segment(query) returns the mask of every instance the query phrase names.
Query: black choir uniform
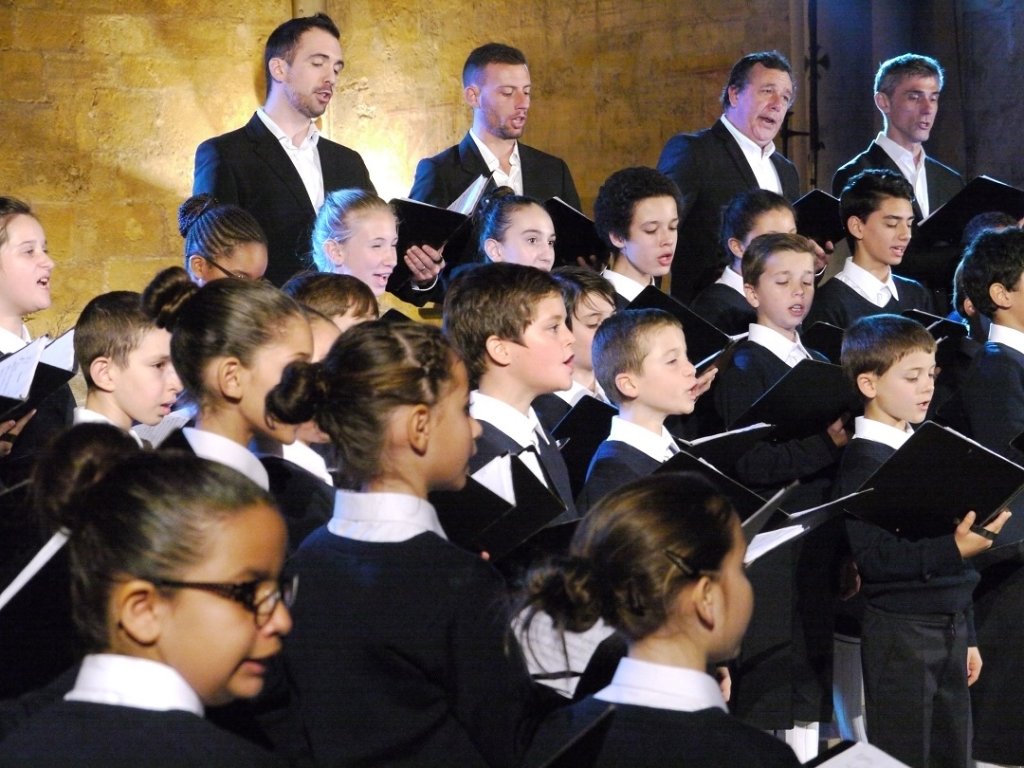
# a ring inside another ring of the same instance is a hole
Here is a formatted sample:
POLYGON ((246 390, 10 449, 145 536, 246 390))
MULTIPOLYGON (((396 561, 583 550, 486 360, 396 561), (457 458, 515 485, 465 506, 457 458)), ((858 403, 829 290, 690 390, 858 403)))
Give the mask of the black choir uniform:
POLYGON ((737 283, 742 289, 742 277, 733 271, 730 267, 726 267, 722 277, 701 291, 691 302, 690 307, 695 313, 732 337, 747 332, 749 325, 757 320, 756 310, 750 305, 742 291, 736 289, 737 283))
MULTIPOLYGON (((974 718, 974 758, 982 761, 1003 764, 1023 764, 1024 757, 1024 701, 1017 680, 1024 657, 1024 624, 1021 620, 1020 606, 1024 596, 1024 555, 1018 554, 981 570, 981 584, 975 592, 975 618, 979 648, 984 664, 981 676, 970 689, 974 718)), ((993 321, 988 341, 975 357, 960 394, 971 436, 990 449, 1019 464, 1024 463, 1024 453, 1009 443, 1024 429, 1024 343, 1019 342, 1014 331, 993 321)), ((1019 502, 1012 505, 1014 514, 996 543, 996 547, 1022 537, 1020 525, 1024 512, 1019 502)))
POLYGON ((586 483, 577 500, 577 508, 584 513, 610 492, 634 480, 651 474, 675 453, 679 450, 672 435, 663 427, 661 435, 656 435, 615 415, 612 420, 610 436, 600 445, 592 460, 588 471, 586 483))
MULTIPOLYGON (((953 535, 910 541, 866 521, 850 517, 845 524, 861 580, 861 589, 865 602, 861 650, 865 689, 865 711, 870 742, 908 765, 971 766, 971 710, 966 675, 967 648, 976 644, 971 596, 979 577, 970 562, 962 560, 953 535)), ((837 496, 856 491, 897 449, 910 434, 860 416, 856 421, 856 435, 846 448, 837 480, 837 496)), ((993 672, 986 667, 981 678, 993 672)))
MULTIPOLYGON (((808 328, 816 322, 826 322, 845 330, 855 321, 863 317, 884 313, 899 314, 912 309, 916 309, 935 314, 934 303, 931 292, 917 281, 892 274, 897 296, 889 295, 888 301, 882 306, 870 301, 849 285, 838 279, 838 274, 816 290, 812 306, 804 323, 808 328)), ((840 275, 848 270, 852 264, 849 260, 840 275)))
POLYGON ((287 672, 294 695, 291 707, 302 732, 274 738, 279 745, 308 739, 308 755, 317 765, 516 766, 529 736, 526 722, 534 691, 515 643, 508 643, 508 612, 503 600, 504 584, 497 572, 477 555, 447 542, 431 504, 411 496, 338 491, 334 518, 307 538, 292 559, 290 569, 299 574, 302 586, 292 611, 294 626, 284 650, 287 672))

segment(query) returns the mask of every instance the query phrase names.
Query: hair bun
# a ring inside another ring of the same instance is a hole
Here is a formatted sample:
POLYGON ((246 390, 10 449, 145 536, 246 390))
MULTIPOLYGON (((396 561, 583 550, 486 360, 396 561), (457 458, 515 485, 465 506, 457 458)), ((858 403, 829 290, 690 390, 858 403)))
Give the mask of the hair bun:
POLYGON ((198 219, 209 210, 219 204, 215 197, 207 193, 203 193, 193 196, 184 201, 178 209, 178 228, 180 236, 185 238, 188 232, 198 219))
POLYGON ((326 393, 321 364, 304 361, 295 361, 284 367, 280 381, 266 395, 266 410, 268 415, 286 424, 294 425, 308 422, 315 417, 318 403, 324 401, 326 393))
POLYGON ((158 327, 168 329, 173 328, 184 306, 198 289, 190 279, 186 271, 180 267, 170 267, 159 272, 142 293, 142 308, 158 327))

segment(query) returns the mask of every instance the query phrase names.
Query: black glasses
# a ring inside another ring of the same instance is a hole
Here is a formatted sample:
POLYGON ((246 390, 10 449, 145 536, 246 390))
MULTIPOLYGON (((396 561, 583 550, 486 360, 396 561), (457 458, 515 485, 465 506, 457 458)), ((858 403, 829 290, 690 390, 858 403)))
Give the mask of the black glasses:
POLYGON ((266 584, 267 579, 256 579, 251 581, 238 583, 192 582, 163 579, 147 579, 158 587, 176 589, 195 589, 209 592, 241 604, 254 615, 257 628, 261 628, 267 624, 279 603, 283 602, 286 607, 291 607, 294 602, 298 586, 298 574, 279 584, 272 591, 257 598, 257 592, 261 585, 266 584))
POLYGON ((208 256, 203 256, 202 258, 213 267, 222 272, 225 276, 242 280, 251 281, 260 281, 264 278, 254 278, 244 273, 231 271, 208 256))

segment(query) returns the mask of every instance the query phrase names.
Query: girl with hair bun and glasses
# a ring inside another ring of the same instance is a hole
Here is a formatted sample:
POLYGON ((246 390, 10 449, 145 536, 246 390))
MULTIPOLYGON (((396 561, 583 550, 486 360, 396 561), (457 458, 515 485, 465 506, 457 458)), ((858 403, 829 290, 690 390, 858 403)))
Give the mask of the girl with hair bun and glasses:
POLYGON ((574 766, 660 766, 668 764, 713 768, 724 765, 796 767, 799 763, 787 745, 729 715, 718 683, 707 670, 736 656, 753 609, 752 589, 743 567, 746 547, 739 520, 730 502, 702 477, 686 473, 657 474, 623 486, 599 502, 580 523, 564 560, 535 569, 527 578, 526 619, 542 611, 564 630, 581 633, 602 619, 626 637, 629 653, 620 662, 611 683, 590 698, 556 712, 541 726, 525 764, 542 764, 572 739, 586 715, 608 703, 615 706, 606 724, 593 729, 574 752, 574 766))
POLYGON ((73 619, 86 652, 72 689, 61 700, 38 712, 0 743, 0 766, 82 766, 112 768, 135 766, 277 766, 275 757, 204 720, 205 707, 256 696, 263 687, 266 668, 292 625, 287 607, 295 593, 296 581, 281 581, 286 535, 284 523, 267 494, 245 477, 219 464, 183 454, 141 453, 79 475, 80 485, 52 521, 68 533, 73 619))
POLYGON ((187 199, 179 208, 178 218, 179 232, 184 240, 185 268, 194 282, 201 286, 209 282, 231 277, 245 280, 259 280, 263 278, 268 262, 267 239, 259 224, 249 212, 235 205, 220 203, 210 194, 200 194, 187 199))

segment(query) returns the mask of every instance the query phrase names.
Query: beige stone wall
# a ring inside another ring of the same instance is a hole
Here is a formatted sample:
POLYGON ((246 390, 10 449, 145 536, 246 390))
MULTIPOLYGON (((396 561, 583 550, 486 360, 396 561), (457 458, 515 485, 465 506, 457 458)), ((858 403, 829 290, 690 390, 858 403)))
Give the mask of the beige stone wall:
MULTIPOLYGON (((140 288, 158 268, 179 262, 181 243, 175 223, 176 206, 190 193, 193 151, 200 140, 242 125, 263 96, 261 51, 268 31, 291 13, 292 2, 277 0, 0 0, 0 193, 25 197, 37 207, 57 263, 53 309, 32 321, 36 333, 68 326, 88 299, 105 289, 140 288)), ((631 164, 654 164, 664 140, 676 131, 703 128, 719 114, 718 94, 731 62, 746 51, 778 46, 799 65, 803 54, 791 48, 791 0, 528 0, 518 3, 459 0, 328 0, 326 7, 340 26, 347 65, 324 126, 325 134, 362 152, 380 192, 387 198, 407 193, 417 160, 459 140, 470 118, 461 100, 461 66, 469 49, 493 39, 520 46, 530 60, 535 93, 525 141, 568 160, 587 210, 602 180, 613 170, 631 164)))

